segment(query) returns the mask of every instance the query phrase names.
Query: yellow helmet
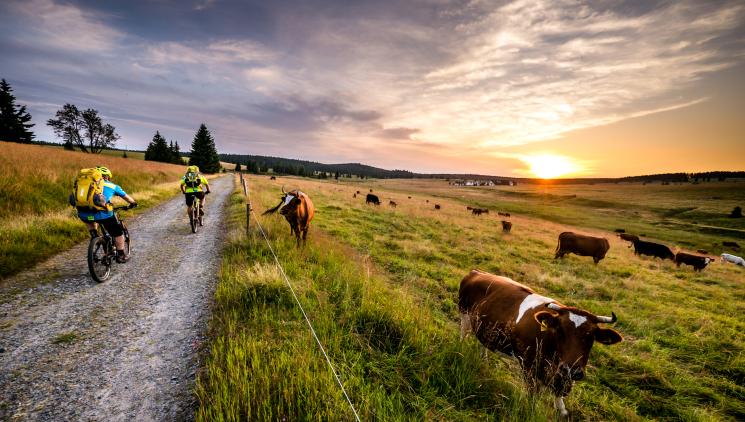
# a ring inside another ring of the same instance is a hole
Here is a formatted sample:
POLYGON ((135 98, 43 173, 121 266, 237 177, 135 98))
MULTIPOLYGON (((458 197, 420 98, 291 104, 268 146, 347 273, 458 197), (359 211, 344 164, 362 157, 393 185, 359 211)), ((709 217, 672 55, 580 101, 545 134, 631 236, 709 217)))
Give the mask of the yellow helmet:
POLYGON ((199 167, 195 165, 191 165, 187 167, 187 172, 199 173, 199 167))
POLYGON ((113 177, 112 173, 107 167, 103 166, 97 166, 96 169, 97 170, 103 175, 101 176, 108 176, 109 178, 113 177))

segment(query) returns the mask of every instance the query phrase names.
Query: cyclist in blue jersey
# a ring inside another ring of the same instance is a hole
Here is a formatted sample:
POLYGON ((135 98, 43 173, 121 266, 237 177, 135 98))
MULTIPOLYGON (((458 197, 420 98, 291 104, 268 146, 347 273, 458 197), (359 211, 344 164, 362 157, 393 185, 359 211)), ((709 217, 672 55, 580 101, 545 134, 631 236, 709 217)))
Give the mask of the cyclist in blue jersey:
MULTIPOLYGON (((92 237, 97 236, 96 224, 101 224, 114 239, 117 255, 116 259, 118 263, 124 263, 128 261, 129 257, 124 250, 125 242, 122 228, 115 216, 113 211, 103 210, 91 210, 83 208, 78 208, 78 217, 87 225, 92 237)), ((102 165, 95 168, 101 173, 104 180, 103 194, 106 198, 106 202, 110 203, 114 196, 118 196, 122 198, 130 204, 130 208, 137 207, 137 202, 131 197, 119 186, 111 182, 112 174, 110 170, 102 165)))

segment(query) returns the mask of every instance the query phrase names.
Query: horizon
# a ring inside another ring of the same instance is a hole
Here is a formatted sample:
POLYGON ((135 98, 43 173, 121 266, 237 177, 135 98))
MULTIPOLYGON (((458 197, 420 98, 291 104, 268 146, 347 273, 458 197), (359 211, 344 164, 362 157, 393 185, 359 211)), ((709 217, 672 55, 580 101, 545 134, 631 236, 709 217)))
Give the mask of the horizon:
POLYGON ((745 144, 745 24, 745 4, 735 1, 694 2, 628 1, 610 5, 556 1, 444 2, 344 2, 320 0, 299 4, 204 0, 189 2, 140 2, 31 0, 0 3, 0 55, 0 76, 10 83, 19 104, 29 107, 38 141, 57 141, 45 123, 65 103, 98 110, 122 137, 116 148, 143 151, 156 131, 187 149, 200 122, 206 123, 222 153, 285 157, 322 163, 359 163, 380 168, 402 169, 423 174, 476 174, 535 179, 614 178, 648 174, 745 170, 745 156, 732 153, 745 144))

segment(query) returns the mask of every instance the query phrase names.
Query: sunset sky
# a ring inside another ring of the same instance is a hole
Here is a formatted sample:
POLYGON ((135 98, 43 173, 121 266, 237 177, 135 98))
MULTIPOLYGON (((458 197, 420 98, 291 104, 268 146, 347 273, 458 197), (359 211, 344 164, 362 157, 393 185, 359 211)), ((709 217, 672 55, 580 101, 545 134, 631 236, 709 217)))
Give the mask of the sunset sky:
POLYGON ((510 176, 534 176, 536 167, 561 168, 564 176, 619 176, 678 171, 745 170, 745 1, 452 1, 430 0, 392 1, 99 1, 13 0, 0 2, 0 77, 9 81, 20 103, 29 106, 38 140, 55 140, 45 122, 65 103, 95 108, 118 129, 120 147, 143 150, 156 131, 187 149, 200 122, 213 132, 219 152, 282 156, 329 163, 352 162, 424 172, 477 173, 510 176))

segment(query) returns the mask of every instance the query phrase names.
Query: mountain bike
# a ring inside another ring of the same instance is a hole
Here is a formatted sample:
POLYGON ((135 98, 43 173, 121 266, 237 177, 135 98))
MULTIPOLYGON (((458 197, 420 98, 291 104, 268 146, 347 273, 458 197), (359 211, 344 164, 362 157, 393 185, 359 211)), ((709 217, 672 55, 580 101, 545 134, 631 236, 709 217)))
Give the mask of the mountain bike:
MULTIPOLYGON (((88 249, 87 257, 89 270, 92 277, 96 282, 100 283, 109 278, 111 271, 111 265, 116 259, 116 251, 114 239, 105 229, 102 225, 98 224, 99 232, 98 236, 91 238, 88 249)), ((131 240, 126 226, 118 211, 129 209, 131 206, 120 206, 114 208, 114 215, 118 222, 122 228, 125 241, 125 247, 124 252, 129 255, 131 247, 131 240)))
MULTIPOLYGON (((201 201, 198 196, 194 195, 194 201, 189 211, 189 217, 192 233, 196 233, 199 226, 203 226, 203 216, 200 210, 201 201)), ((205 195, 209 194, 209 192, 205 192, 205 195)))

